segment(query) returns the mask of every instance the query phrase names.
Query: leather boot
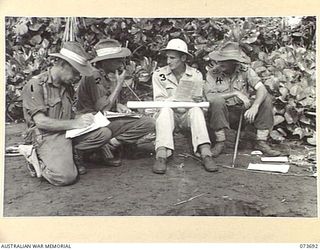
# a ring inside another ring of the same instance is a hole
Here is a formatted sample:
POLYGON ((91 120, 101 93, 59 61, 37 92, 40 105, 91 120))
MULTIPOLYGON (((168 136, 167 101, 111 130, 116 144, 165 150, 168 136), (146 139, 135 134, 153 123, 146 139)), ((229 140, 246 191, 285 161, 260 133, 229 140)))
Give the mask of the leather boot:
POLYGON ((265 140, 257 140, 256 143, 255 148, 256 150, 260 150, 264 155, 274 157, 281 155, 281 152, 276 150, 272 149, 265 140))
POLYGON ((74 148, 73 151, 73 156, 74 162, 77 168, 79 175, 82 175, 87 173, 87 171, 84 165, 84 159, 83 152, 80 150, 74 148))
POLYGON ((118 167, 122 165, 122 162, 120 158, 115 158, 113 153, 112 150, 114 149, 111 145, 107 144, 101 147, 102 157, 103 161, 101 162, 107 167, 118 167))
POLYGON ((219 142, 216 142, 216 143, 212 149, 211 148, 212 157, 218 157, 223 151, 225 146, 225 142, 223 141, 219 142))
POLYGON ((203 164, 206 171, 211 172, 217 172, 218 170, 218 168, 216 164, 213 160, 211 156, 204 156, 203 159, 203 164))
POLYGON ((157 174, 164 174, 166 171, 167 166, 166 162, 167 164, 167 159, 162 157, 158 157, 160 158, 157 158, 153 166, 152 171, 157 174))

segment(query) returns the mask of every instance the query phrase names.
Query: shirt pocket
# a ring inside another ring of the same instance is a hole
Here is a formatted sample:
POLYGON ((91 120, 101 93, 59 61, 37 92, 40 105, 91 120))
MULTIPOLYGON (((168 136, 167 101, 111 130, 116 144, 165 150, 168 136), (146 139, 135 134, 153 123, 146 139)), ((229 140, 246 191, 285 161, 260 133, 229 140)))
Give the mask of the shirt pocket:
POLYGON ((49 99, 48 102, 49 107, 53 107, 59 103, 60 101, 61 103, 61 98, 59 97, 55 97, 57 98, 49 99))
POLYGON ((233 88, 236 90, 240 91, 244 93, 247 93, 247 89, 246 85, 247 85, 245 80, 241 79, 237 79, 234 83, 233 88))
POLYGON ((61 107, 61 103, 62 101, 60 97, 55 97, 57 98, 49 99, 48 102, 48 116, 51 118, 59 119, 61 115, 60 113, 61 107))
POLYGON ((167 92, 168 96, 169 97, 173 96, 177 87, 177 86, 169 82, 170 83, 166 83, 165 88, 167 92))

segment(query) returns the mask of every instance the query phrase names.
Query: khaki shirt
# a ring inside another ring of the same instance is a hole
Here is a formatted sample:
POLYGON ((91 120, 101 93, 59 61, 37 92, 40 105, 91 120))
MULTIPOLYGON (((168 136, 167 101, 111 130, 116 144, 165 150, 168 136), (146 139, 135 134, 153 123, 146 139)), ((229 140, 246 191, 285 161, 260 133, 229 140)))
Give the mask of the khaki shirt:
POLYGON ((92 113, 105 110, 109 110, 113 107, 107 99, 116 85, 116 80, 114 74, 110 74, 106 75, 104 71, 98 69, 93 72, 92 76, 83 76, 79 84, 77 91, 77 101, 76 106, 77 112, 84 113, 92 113))
MULTIPOLYGON (((235 71, 232 75, 228 75, 223 72, 218 68, 208 71, 206 78, 206 82, 204 87, 204 91, 207 98, 212 95, 219 93, 227 93, 236 90, 240 91, 249 97, 258 82, 261 82, 261 80, 254 70, 248 66, 243 64, 238 64, 235 71)), ((238 98, 234 97, 226 100, 227 105, 234 105, 242 103, 238 98)))
MULTIPOLYGON (((168 101, 172 100, 176 90, 179 83, 176 78, 172 71, 170 70, 169 66, 163 66, 165 67, 160 68, 154 72, 152 77, 153 91, 153 96, 155 101, 161 101, 168 100, 168 101)), ((180 80, 185 80, 201 82, 203 81, 203 77, 201 72, 196 69, 186 65, 186 70, 180 80)))
POLYGON ((57 85, 53 84, 52 77, 49 69, 47 72, 44 72, 30 79, 24 87, 22 92, 23 102, 23 107, 24 117, 26 121, 29 128, 35 127, 35 124, 33 120, 33 116, 39 112, 43 113, 47 116, 51 118, 58 119, 71 119, 73 115, 72 110, 72 99, 74 92, 72 86, 57 85))

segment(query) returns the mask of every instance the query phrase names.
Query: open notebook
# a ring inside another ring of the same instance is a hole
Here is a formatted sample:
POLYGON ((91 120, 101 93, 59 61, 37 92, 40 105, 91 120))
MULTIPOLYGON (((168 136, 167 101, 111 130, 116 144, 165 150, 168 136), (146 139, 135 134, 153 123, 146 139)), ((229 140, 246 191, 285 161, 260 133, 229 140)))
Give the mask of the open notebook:
POLYGON ((87 133, 95 130, 99 128, 107 126, 110 122, 101 112, 98 112, 94 117, 94 122, 89 126, 85 128, 68 130, 66 132, 66 138, 73 138, 87 133))

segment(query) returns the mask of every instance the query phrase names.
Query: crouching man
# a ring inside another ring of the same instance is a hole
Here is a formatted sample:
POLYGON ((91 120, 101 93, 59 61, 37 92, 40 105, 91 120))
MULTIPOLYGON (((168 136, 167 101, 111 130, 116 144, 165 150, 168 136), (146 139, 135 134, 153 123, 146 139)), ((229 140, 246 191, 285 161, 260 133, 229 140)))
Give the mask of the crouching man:
POLYGON ((225 129, 230 129, 230 125, 236 128, 238 123, 243 109, 245 121, 253 124, 257 131, 256 143, 255 148, 261 151, 266 155, 271 156, 279 156, 280 152, 271 148, 267 143, 267 139, 274 122, 272 109, 273 109, 272 101, 265 87, 254 70, 247 65, 251 61, 240 48, 238 43, 232 42, 227 42, 217 51, 211 52, 208 57, 217 63, 217 67, 207 72, 205 91, 206 97, 210 103, 210 107, 208 115, 209 129, 215 134, 216 142, 212 150, 213 157, 217 157, 222 152, 225 146, 225 129), (251 94, 255 94, 254 100, 249 99, 251 94))
MULTIPOLYGON (((62 186, 71 184, 76 181, 78 174, 86 173, 80 166, 75 164, 73 157, 73 143, 75 148, 85 148, 89 146, 100 147, 108 142, 111 137, 111 131, 107 128, 102 128, 82 136, 82 139, 76 143, 65 137, 65 131, 71 129, 88 127, 93 121, 93 114, 87 114, 78 116, 75 120, 72 111, 73 83, 78 82, 80 78, 80 74, 85 75, 90 75, 92 71, 87 55, 81 45, 76 42, 65 42, 59 53, 49 54, 57 59, 52 67, 46 71, 32 78, 23 88, 23 105, 24 117, 28 126, 27 135, 27 142, 32 143, 36 149, 40 167, 40 175, 53 185, 62 186)), ((74 155, 75 161, 78 155, 74 155)))
MULTIPOLYGON (((156 151, 156 160, 153 166, 153 173, 162 174, 166 172, 167 164, 167 158, 172 155, 174 149, 173 132, 175 128, 175 123, 182 128, 191 128, 192 141, 194 153, 199 152, 201 156, 205 170, 212 172, 217 171, 218 169, 211 156, 210 147, 210 141, 203 112, 198 106, 194 108, 187 109, 181 108, 177 109, 167 108, 161 108, 157 115, 156 122, 156 143, 155 147, 156 151)), ((183 41, 179 39, 171 39, 164 50, 166 53, 168 65, 155 71, 152 78, 154 99, 156 101, 173 101, 174 95, 179 83, 184 80, 201 82, 203 79, 202 74, 197 70, 191 67, 186 64, 187 57, 192 55, 188 51, 187 44, 183 41)))
MULTIPOLYGON (((91 76, 84 76, 81 80, 77 92, 77 100, 76 107, 78 113, 84 114, 108 111, 116 111, 120 113, 129 113, 132 111, 118 101, 120 92, 124 83, 125 71, 124 59, 132 54, 128 48, 123 48, 117 40, 111 39, 105 39, 98 42, 95 46, 96 57, 90 62, 95 63, 96 68, 91 76), (121 75, 118 71, 122 71, 121 75)), ((120 145, 125 144, 135 145, 138 140, 149 133, 154 132, 155 122, 153 118, 149 117, 133 118, 127 117, 110 119, 111 123, 107 126, 112 132, 112 138, 109 143, 101 148, 100 152, 102 155, 103 163, 107 166, 117 166, 121 165, 121 159, 115 158, 115 152, 120 145)), ((80 154, 85 153, 82 150, 80 154)))

